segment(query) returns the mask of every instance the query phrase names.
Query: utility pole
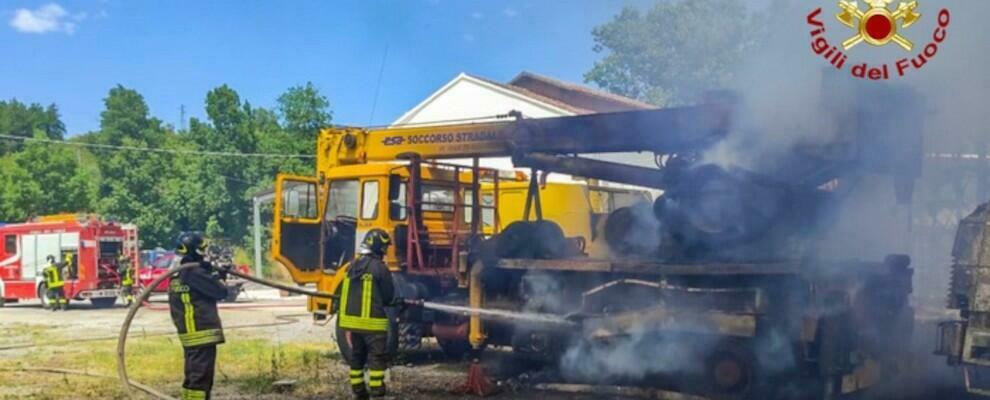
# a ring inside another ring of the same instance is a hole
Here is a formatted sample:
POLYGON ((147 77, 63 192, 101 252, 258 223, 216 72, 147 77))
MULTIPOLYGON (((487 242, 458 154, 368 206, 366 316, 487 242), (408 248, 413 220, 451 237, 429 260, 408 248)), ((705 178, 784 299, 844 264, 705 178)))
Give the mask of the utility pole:
POLYGON ((185 122, 185 108, 184 104, 180 106, 180 116, 179 127, 181 131, 185 131, 186 127, 185 122))

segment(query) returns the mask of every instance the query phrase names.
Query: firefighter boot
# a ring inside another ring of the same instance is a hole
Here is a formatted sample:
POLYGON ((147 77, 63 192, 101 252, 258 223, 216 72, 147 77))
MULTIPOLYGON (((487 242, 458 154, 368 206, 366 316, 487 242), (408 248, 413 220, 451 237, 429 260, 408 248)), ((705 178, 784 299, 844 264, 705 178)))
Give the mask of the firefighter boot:
POLYGON ((364 371, 359 369, 351 369, 349 373, 349 383, 350 383, 354 399, 361 400, 367 400, 369 396, 364 379, 364 371))
POLYGON ((375 370, 371 369, 373 370, 369 370, 369 380, 368 385, 370 394, 372 398, 381 398, 385 397, 386 391, 386 387, 384 382, 385 376, 385 370, 375 370))

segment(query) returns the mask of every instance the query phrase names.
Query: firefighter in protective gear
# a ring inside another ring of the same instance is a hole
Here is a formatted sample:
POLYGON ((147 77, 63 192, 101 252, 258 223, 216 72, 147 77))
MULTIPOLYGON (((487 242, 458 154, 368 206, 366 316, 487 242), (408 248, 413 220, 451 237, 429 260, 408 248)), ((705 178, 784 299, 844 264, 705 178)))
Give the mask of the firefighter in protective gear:
POLYGON ((367 233, 360 247, 360 256, 349 265, 346 276, 339 288, 339 302, 337 322, 340 333, 337 341, 345 341, 340 348, 351 348, 349 380, 355 398, 362 399, 385 396, 386 390, 384 379, 390 359, 387 343, 389 323, 385 308, 392 305, 396 299, 393 279, 383 260, 391 241, 388 234, 382 229, 373 229, 367 233), (367 387, 364 377, 366 367, 368 376, 367 387))
POLYGON ((205 243, 201 234, 192 232, 180 235, 177 246, 176 253, 182 256, 181 263, 198 263, 199 266, 181 271, 172 277, 169 286, 169 297, 170 313, 184 351, 184 379, 181 392, 183 400, 189 399, 204 400, 209 399, 214 379, 217 346, 225 341, 216 303, 227 296, 227 289, 221 282, 213 265, 204 259, 205 243))
POLYGON ((134 302, 134 279, 136 272, 131 259, 124 254, 121 254, 118 259, 118 268, 121 274, 122 293, 128 306, 134 302))
POLYGON ((63 258, 64 276, 66 276, 70 279, 76 279, 77 275, 76 266, 74 260, 74 254, 71 252, 66 252, 63 258))
POLYGON ((52 311, 61 310, 66 310, 67 306, 67 300, 64 293, 64 281, 60 267, 56 264, 54 256, 49 255, 46 259, 47 264, 43 271, 43 275, 45 280, 47 291, 48 305, 52 311))

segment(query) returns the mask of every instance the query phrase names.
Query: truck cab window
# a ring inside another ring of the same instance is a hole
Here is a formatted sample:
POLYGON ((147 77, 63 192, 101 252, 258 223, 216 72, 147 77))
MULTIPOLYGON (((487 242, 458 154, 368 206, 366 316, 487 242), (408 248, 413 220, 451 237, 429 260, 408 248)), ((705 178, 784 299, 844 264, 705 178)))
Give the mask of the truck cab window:
POLYGON ((361 219, 368 220, 372 220, 377 218, 378 212, 379 186, 379 182, 375 180, 364 182, 363 187, 362 194, 361 219))
POLYGON ((395 179, 391 179, 390 182, 391 187, 389 203, 389 211, 390 219, 397 221, 401 221, 406 219, 407 208, 407 189, 406 182, 395 179))
POLYGON ((353 257, 358 211, 359 189, 359 183, 357 179, 331 181, 326 206, 323 251, 323 268, 329 270, 335 270, 348 261, 353 257))
POLYGON ((339 180, 331 182, 327 201, 325 217, 326 220, 334 220, 341 217, 353 219, 357 218, 358 212, 358 180, 339 180))
POLYGON ((4 252, 7 254, 17 254, 17 241, 16 235, 6 235, 4 239, 4 252))
POLYGON ((283 216, 286 217, 308 219, 312 219, 317 218, 316 189, 316 185, 308 183, 299 183, 291 186, 283 188, 283 216))

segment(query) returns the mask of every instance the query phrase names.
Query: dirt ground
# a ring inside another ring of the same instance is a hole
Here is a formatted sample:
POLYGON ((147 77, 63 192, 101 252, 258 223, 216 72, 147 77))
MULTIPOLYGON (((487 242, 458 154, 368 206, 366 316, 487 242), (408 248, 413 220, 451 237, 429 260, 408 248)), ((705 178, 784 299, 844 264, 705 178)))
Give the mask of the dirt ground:
MULTIPOLYGON (((307 314, 302 298, 253 300, 246 298, 222 307, 221 313, 228 342, 220 347, 214 399, 350 399, 346 384, 347 368, 340 360, 330 327, 315 325, 307 314), (277 390, 272 383, 280 380, 296 380, 295 388, 286 392, 277 390)), ((115 376, 116 337, 127 310, 123 305, 110 309, 95 309, 86 302, 78 302, 67 312, 44 311, 38 303, 10 304, 0 310, 0 399, 126 398, 115 376), (111 376, 99 378, 33 371, 16 371, 23 367, 79 370, 111 376)), ((153 298, 152 305, 140 312, 134 322, 128 342, 128 369, 132 378, 171 395, 177 395, 181 378, 181 348, 176 341, 164 298, 153 298)), ((463 399, 474 398, 450 393, 465 380, 468 362, 448 362, 433 343, 426 343, 421 350, 403 356, 389 374, 389 389, 395 399, 463 399)), ((624 398, 613 396, 588 396, 531 390, 519 391, 503 386, 503 391, 490 399, 561 399, 624 398)), ((496 351, 486 361, 487 368, 502 378, 516 375, 521 371, 500 371, 501 357, 510 356, 496 351)))
MULTIPOLYGON (((214 399, 350 399, 346 384, 347 368, 340 360, 330 326, 315 325, 306 311, 303 298, 283 299, 274 294, 252 296, 249 292, 235 303, 222 305, 221 314, 226 330, 227 343, 220 347, 214 399), (287 380, 296 382, 291 390, 278 390, 274 382, 287 380)), ((127 310, 122 306, 109 309, 95 309, 86 302, 79 302, 66 312, 52 312, 41 309, 38 303, 10 304, 0 310, 0 399, 48 399, 127 398, 116 378, 116 337, 127 310), (23 368, 60 368, 107 375, 102 378, 23 370, 23 368)), ((128 343, 128 370, 132 378, 173 396, 178 394, 182 371, 181 349, 175 336, 164 299, 159 297, 139 313, 133 325, 128 343)), ((388 386, 395 399, 466 399, 474 397, 451 394, 452 390, 465 381, 468 363, 447 360, 433 342, 426 342, 420 350, 403 354, 389 373, 388 386)), ((627 399, 617 395, 589 395, 536 390, 528 386, 512 384, 524 376, 541 374, 517 360, 507 351, 486 351, 484 366, 503 390, 492 399, 549 399, 554 400, 627 399)), ((920 353, 928 354, 922 362, 925 380, 951 382, 958 381, 958 373, 944 366, 945 360, 930 355, 935 316, 916 323, 914 337, 920 353)), ((964 398, 957 386, 948 391, 906 390, 922 398, 964 398)), ((901 390, 899 395, 878 398, 905 398, 901 390)), ((926 383, 916 382, 919 387, 929 387, 926 383)))

